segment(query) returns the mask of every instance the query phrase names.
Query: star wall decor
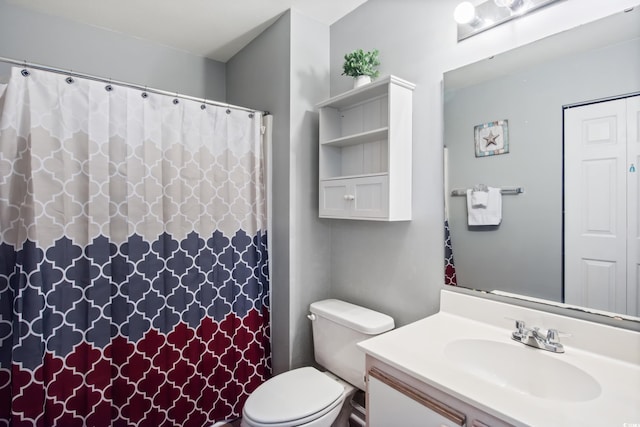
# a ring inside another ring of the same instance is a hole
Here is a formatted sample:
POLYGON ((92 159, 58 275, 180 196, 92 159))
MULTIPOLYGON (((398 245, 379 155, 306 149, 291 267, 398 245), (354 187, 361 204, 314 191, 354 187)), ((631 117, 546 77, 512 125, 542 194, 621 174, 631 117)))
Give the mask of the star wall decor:
POLYGON ((508 121, 505 119, 478 125, 474 127, 475 157, 484 157, 508 153, 509 149, 508 121))
POLYGON ((486 141, 485 147, 486 146, 487 148, 490 144, 491 145, 497 146, 496 139, 501 135, 493 135, 493 131, 490 131, 488 136, 482 138, 486 141))

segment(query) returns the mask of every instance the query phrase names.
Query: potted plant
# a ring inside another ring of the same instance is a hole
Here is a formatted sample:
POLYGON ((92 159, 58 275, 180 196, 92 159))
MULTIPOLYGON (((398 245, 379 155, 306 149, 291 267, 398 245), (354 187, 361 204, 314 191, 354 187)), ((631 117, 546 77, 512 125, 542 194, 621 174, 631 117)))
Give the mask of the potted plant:
POLYGON ((354 88, 370 82, 372 78, 375 78, 380 74, 376 67, 380 65, 379 55, 379 51, 376 49, 366 52, 361 49, 357 49, 352 52, 345 54, 344 58, 343 71, 342 75, 350 76, 355 78, 354 84, 354 88))

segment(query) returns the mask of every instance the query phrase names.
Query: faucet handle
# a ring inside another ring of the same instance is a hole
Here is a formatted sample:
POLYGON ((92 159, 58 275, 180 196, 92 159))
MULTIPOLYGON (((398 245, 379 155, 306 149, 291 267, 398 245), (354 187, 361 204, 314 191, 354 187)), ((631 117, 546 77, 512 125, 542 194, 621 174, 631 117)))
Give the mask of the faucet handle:
POLYGON ((515 320, 515 326, 516 330, 512 332, 511 337, 512 335, 512 339, 516 340, 521 342, 527 339, 529 335, 529 331, 527 329, 524 321, 519 320, 515 320))
POLYGON ((571 333, 563 332, 564 331, 559 331, 556 329, 550 329, 548 330, 547 331, 547 341, 550 342, 555 343, 559 343, 559 338, 562 337, 571 337, 572 335, 571 333))
POLYGON ((548 329, 547 332, 546 337, 546 341, 551 344, 558 344, 559 342, 559 332, 555 329, 548 329))
POLYGON ((525 321, 517 319, 512 317, 504 316, 504 319, 507 320, 511 321, 515 323, 515 327, 518 332, 523 332, 526 328, 526 326, 525 321))
POLYGON ((524 321, 515 319, 515 326, 518 331, 518 332, 522 333, 526 328, 526 325, 524 321))

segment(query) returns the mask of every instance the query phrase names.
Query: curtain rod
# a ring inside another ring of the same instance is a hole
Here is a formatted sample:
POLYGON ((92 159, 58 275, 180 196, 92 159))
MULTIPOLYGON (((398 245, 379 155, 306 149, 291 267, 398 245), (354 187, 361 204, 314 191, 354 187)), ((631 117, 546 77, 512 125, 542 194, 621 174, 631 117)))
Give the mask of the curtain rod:
POLYGON ((103 77, 67 70, 57 68, 40 64, 17 60, 0 56, 0 61, 9 64, 51 72, 68 76, 87 79, 139 90, 146 92, 169 96, 182 99, 189 100, 205 104, 254 113, 261 113, 264 115, 269 115, 269 111, 262 111, 206 99, 181 94, 148 87, 126 82, 109 79, 103 77))

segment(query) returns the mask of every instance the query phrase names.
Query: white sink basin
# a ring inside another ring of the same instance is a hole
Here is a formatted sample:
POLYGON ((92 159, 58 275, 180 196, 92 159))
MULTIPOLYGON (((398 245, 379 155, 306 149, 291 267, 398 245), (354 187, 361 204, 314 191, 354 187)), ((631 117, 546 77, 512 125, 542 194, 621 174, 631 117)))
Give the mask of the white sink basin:
POLYGON ((497 385, 528 395, 551 400, 570 402, 580 402, 592 400, 601 395, 601 386, 591 375, 579 368, 562 360, 563 354, 557 354, 515 343, 476 339, 460 339, 448 343, 443 350, 447 359, 465 372, 497 385))

